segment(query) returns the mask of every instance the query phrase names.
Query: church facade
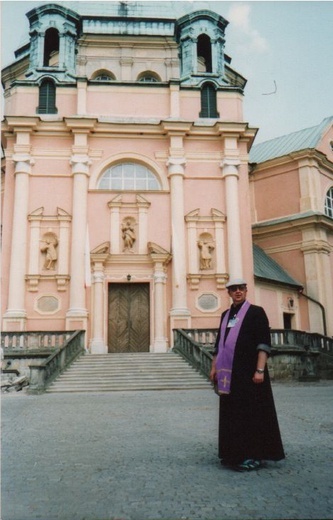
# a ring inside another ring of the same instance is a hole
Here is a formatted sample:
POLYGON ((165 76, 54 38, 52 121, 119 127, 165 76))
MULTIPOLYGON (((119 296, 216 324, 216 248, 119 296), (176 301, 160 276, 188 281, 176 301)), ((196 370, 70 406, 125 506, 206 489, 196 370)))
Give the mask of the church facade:
MULTIPOLYGON (((107 14, 84 14, 56 4, 45 4, 28 12, 30 41, 16 52, 16 60, 2 71, 5 105, 2 138, 4 153, 2 327, 8 331, 86 330, 87 349, 92 353, 136 351, 165 352, 172 346, 172 330, 176 328, 217 328, 221 312, 230 304, 225 285, 229 278, 244 277, 248 282, 250 301, 266 304, 266 296, 255 288, 252 239, 253 197, 250 187, 249 153, 257 131, 244 121, 242 107, 246 79, 231 67, 231 60, 224 52, 227 21, 215 12, 200 10, 176 18, 166 14, 155 17, 140 5, 110 2, 107 14)), ((292 280, 279 287, 281 311, 302 284, 292 280)), ((309 327, 308 301, 301 300, 296 314, 298 328, 309 327)), ((281 315, 273 312, 273 305, 268 305, 275 327, 281 326, 281 315)), ((271 248, 261 234, 257 245, 271 248)), ((252 184, 265 191, 265 183, 261 179, 252 184)))

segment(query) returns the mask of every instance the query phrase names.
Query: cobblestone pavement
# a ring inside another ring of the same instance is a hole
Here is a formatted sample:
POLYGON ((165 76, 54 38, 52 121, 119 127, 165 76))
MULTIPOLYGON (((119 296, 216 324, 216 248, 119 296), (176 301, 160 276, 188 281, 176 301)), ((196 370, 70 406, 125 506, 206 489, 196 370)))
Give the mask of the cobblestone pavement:
POLYGON ((102 394, 47 394, 40 396, 30 396, 19 393, 2 395, 2 520, 178 520, 333 519, 333 381, 314 383, 274 383, 273 388, 287 459, 283 462, 269 463, 261 470, 248 473, 237 473, 222 467, 217 457, 218 398, 211 390, 126 392, 102 394))

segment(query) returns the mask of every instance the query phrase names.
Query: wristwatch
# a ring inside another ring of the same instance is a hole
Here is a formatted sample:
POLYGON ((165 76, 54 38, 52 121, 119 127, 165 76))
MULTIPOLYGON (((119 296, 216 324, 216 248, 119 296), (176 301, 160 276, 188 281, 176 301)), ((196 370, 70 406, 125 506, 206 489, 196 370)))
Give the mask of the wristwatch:
POLYGON ((263 374, 265 370, 263 369, 256 369, 256 372, 260 374, 263 374))

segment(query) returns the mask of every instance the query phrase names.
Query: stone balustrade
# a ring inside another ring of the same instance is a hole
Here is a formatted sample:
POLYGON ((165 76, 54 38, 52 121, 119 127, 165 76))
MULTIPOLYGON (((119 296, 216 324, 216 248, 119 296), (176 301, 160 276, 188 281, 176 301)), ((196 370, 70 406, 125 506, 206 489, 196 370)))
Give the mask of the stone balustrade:
MULTIPOLYGON (((277 380, 292 379, 311 381, 321 378, 333 378, 333 339, 319 334, 295 330, 277 329, 271 329, 272 354, 268 361, 269 370, 272 378, 277 380)), ((178 352, 207 377, 209 377, 213 349, 219 329, 174 329, 174 349, 178 352)))

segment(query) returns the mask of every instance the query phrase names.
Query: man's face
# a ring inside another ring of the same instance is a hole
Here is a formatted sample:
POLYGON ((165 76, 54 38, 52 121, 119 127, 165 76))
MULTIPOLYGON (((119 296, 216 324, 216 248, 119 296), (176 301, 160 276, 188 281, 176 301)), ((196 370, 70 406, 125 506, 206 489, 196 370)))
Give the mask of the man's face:
POLYGON ((245 301, 247 293, 247 286, 244 284, 240 285, 235 285, 228 288, 228 293, 232 299, 233 303, 233 304, 237 305, 242 303, 245 301))

